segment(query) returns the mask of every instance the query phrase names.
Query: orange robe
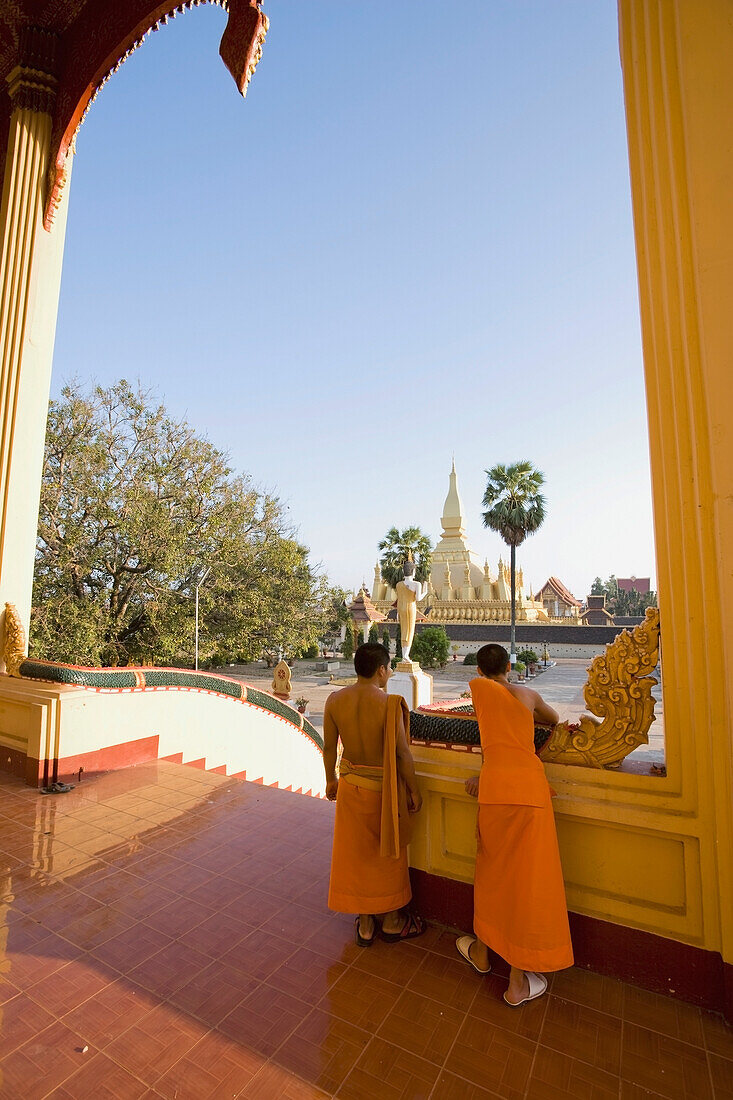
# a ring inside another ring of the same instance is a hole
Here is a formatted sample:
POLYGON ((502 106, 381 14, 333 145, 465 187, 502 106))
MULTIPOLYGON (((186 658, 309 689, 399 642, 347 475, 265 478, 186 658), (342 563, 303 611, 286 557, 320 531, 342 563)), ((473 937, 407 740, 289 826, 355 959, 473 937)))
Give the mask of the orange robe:
POLYGON ((401 709, 406 731, 409 731, 409 712, 403 698, 389 695, 385 723, 382 766, 360 766, 342 758, 337 796, 328 905, 337 912, 379 914, 402 908, 412 897, 407 859, 407 844, 409 840, 409 826, 405 788, 397 773, 396 740, 399 714, 401 709))
POLYGON ((479 677, 469 682, 478 721, 484 762, 479 776, 477 854, 474 888, 474 931, 478 937, 512 966, 527 971, 550 972, 574 965, 563 879, 549 785, 541 762, 534 752, 534 720, 531 712, 499 682, 479 677))

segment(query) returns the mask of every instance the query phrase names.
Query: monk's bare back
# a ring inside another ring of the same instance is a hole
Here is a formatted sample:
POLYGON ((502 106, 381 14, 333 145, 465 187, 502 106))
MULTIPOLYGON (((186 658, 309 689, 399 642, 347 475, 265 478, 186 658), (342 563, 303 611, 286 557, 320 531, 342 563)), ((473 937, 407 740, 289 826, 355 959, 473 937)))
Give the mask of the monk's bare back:
MULTIPOLYGON (((388 696, 382 688, 367 680, 360 678, 356 684, 336 691, 328 697, 324 710, 324 762, 327 780, 326 797, 330 800, 335 799, 337 788, 335 773, 337 741, 340 737, 345 758, 355 765, 382 766, 384 735, 388 696)), ((416 812, 421 808, 422 801, 401 712, 398 721, 396 754, 398 772, 406 784, 409 811, 416 812)))
MULTIPOLYGON (((346 758, 354 764, 367 765, 382 765, 384 727, 387 707, 387 695, 380 687, 356 684, 339 690, 328 697, 324 713, 324 726, 332 722, 341 740, 346 758)), ((399 734, 404 737, 401 715, 399 734)))

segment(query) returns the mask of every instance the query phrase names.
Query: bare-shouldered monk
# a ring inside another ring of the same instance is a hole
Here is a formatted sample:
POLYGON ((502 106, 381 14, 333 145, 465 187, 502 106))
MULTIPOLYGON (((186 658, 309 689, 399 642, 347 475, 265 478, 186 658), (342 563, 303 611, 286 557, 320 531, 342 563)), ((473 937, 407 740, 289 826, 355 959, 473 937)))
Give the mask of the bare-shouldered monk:
POLYGON ((407 814, 419 812, 422 802, 408 741, 409 711, 400 696, 388 696, 384 690, 391 674, 388 651, 380 644, 368 643, 357 648, 354 659, 358 683, 329 695, 324 712, 324 759, 327 799, 337 801, 328 906, 336 911, 358 914, 355 929, 356 943, 368 947, 376 937, 375 915, 380 917, 382 939, 397 940, 422 934, 426 926, 419 917, 402 911, 411 898, 406 846, 408 841, 407 814), (339 779, 335 778, 339 738, 343 747, 339 779), (397 775, 398 805, 392 805, 393 774, 397 775))

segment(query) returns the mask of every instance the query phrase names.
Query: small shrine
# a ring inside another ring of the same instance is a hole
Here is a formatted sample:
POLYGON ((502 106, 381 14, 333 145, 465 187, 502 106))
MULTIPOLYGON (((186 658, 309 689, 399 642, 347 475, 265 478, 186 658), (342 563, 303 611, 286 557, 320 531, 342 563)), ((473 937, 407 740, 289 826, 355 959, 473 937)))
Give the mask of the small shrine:
POLYGON ((386 621, 387 616, 376 608, 363 583, 355 598, 348 608, 349 614, 354 624, 355 632, 362 630, 365 639, 372 624, 378 624, 386 621))

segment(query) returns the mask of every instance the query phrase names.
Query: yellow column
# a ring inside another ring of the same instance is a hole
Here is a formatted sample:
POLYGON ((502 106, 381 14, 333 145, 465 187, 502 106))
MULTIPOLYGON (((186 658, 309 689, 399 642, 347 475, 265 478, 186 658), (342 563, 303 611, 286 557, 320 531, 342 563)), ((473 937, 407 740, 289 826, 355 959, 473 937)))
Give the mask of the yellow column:
MULTIPOLYGON (((68 185, 50 234, 41 225, 50 146, 51 116, 55 84, 53 76, 30 63, 17 66, 8 79, 8 93, 13 103, 0 209, 0 612, 7 600, 16 605, 27 631, 30 614, 34 556, 46 421, 68 201, 68 185)), ((47 55, 54 42, 42 32, 29 32, 27 42, 47 55)))
POLYGON ((730 690, 733 679, 733 391, 730 367, 733 341, 733 145, 729 136, 733 105, 733 8, 728 0, 619 0, 620 46, 624 79, 648 408, 664 671, 666 737, 686 748, 677 760, 686 766, 677 779, 698 815, 703 877, 703 916, 706 946, 720 950, 726 963, 733 963, 733 857, 732 712, 730 690))

